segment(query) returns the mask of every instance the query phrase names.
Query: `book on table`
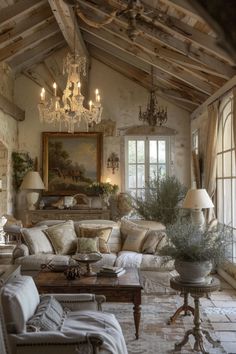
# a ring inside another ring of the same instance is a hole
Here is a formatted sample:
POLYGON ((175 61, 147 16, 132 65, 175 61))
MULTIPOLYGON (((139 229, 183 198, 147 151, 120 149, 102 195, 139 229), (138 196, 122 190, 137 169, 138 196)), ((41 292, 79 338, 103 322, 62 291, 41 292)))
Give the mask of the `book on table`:
POLYGON ((97 275, 99 276, 112 277, 118 277, 124 274, 125 273, 125 269, 121 267, 109 267, 109 269, 102 267, 102 268, 98 273, 97 275), (111 269, 111 268, 115 268, 116 269, 111 269))

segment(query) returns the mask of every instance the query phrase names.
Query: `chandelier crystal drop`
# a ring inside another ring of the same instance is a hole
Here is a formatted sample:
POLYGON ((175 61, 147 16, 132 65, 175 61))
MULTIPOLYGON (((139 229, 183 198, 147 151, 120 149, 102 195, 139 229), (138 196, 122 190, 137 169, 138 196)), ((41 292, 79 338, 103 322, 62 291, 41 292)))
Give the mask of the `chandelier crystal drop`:
POLYGON ((167 115, 167 108, 161 107, 158 106, 158 104, 153 83, 153 67, 151 70, 152 86, 152 88, 150 92, 150 95, 146 110, 146 111, 142 112, 141 107, 140 105, 139 116, 139 120, 145 122, 143 123, 147 122, 149 126, 162 126, 166 123, 168 118, 167 115))

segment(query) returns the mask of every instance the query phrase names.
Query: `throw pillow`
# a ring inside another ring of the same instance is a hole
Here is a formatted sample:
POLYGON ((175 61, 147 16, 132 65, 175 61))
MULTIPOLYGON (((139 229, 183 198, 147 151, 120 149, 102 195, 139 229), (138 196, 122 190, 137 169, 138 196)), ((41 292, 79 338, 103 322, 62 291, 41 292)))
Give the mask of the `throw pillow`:
POLYGON ((65 222, 57 225, 55 225, 47 228, 45 231, 48 236, 48 237, 52 244, 56 254, 59 254, 66 255, 75 253, 77 244, 77 237, 74 229, 74 225, 72 220, 69 220, 65 222))
POLYGON ((149 230, 146 235, 142 248, 142 253, 147 254, 153 254, 155 253, 158 246, 158 245, 164 236, 164 233, 161 231, 149 230))
POLYGON ((121 219, 121 226, 120 224, 121 239, 123 244, 128 234, 133 230, 137 230, 138 231, 143 230, 147 231, 149 229, 141 226, 140 226, 129 220, 124 218, 125 219, 121 219))
POLYGON ((53 331, 58 330, 62 323, 64 316, 64 311, 60 303, 52 296, 47 295, 45 296, 41 296, 40 302, 34 315, 28 320, 26 324, 26 328, 28 332, 49 331, 53 331))
POLYGON ((129 230, 129 232, 124 242, 122 250, 129 251, 137 252, 141 252, 142 247, 144 239, 145 239, 147 231, 149 231, 146 229, 135 229, 133 230, 129 230))
POLYGON ((29 249, 30 254, 45 253, 54 253, 53 248, 45 233, 44 232, 47 228, 46 224, 44 226, 28 228, 23 228, 21 229, 21 233, 25 242, 29 249))
POLYGON ((80 227, 80 237, 85 237, 90 238, 97 237, 99 240, 99 251, 102 253, 110 253, 110 250, 108 244, 109 239, 112 231, 112 227, 80 227))
POLYGON ((98 246, 98 237, 89 238, 87 237, 79 237, 77 243, 77 253, 92 253, 97 252, 99 251, 98 246))

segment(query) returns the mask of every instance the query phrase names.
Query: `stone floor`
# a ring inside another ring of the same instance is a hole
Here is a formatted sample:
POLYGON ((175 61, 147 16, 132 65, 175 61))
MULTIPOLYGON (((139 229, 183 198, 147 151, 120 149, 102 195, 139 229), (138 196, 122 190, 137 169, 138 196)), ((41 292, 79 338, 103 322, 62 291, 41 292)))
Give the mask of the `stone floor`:
POLYGON ((215 332, 216 337, 221 340, 221 344, 222 346, 228 354, 236 354, 236 290, 234 289, 227 283, 221 278, 221 290, 210 295, 210 299, 201 299, 201 305, 202 309, 206 314, 215 332))

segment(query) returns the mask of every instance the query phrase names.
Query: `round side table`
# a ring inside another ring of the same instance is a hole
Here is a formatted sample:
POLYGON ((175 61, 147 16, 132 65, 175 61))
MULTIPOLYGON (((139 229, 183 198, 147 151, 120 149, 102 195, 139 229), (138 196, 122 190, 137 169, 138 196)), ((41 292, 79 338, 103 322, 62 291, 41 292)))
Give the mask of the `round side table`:
POLYGON ((193 297, 194 301, 194 327, 186 332, 182 341, 175 344, 175 351, 179 351, 188 341, 191 333, 195 339, 194 350, 200 351, 204 354, 208 354, 204 346, 203 340, 205 335, 206 339, 212 344, 214 348, 220 346, 220 341, 213 340, 208 331, 201 328, 200 309, 199 307, 200 303, 199 299, 209 293, 219 290, 220 286, 220 282, 217 278, 213 277, 209 278, 209 282, 198 284, 183 283, 179 279, 179 277, 175 277, 170 280, 170 285, 172 289, 179 291, 184 294, 189 294, 193 297))

